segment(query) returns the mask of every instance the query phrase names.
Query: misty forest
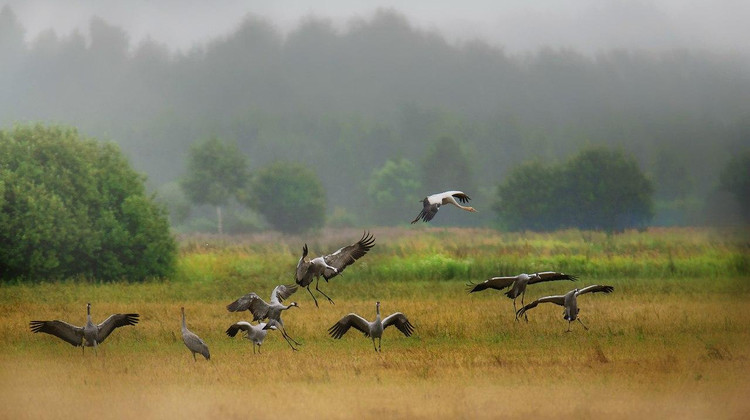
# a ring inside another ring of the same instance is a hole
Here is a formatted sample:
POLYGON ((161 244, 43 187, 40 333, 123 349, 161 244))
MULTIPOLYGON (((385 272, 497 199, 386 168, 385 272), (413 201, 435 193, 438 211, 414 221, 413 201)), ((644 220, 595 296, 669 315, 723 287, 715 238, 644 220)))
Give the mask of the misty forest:
MULTIPOLYGON (((340 28, 323 18, 307 18, 286 34, 266 20, 249 14, 238 27, 222 36, 182 52, 151 40, 132 45, 127 32, 97 17, 90 20, 89 37, 77 32, 59 35, 51 30, 25 42, 25 29, 7 5, 0 13, 0 127, 7 130, 18 124, 39 123, 73 127, 86 136, 117 144, 136 170, 147 176, 147 190, 168 207, 172 225, 179 231, 215 231, 214 207, 188 198, 190 155, 196 144, 213 139, 241 151, 247 166, 238 171, 249 179, 272 165, 289 166, 319 179, 327 224, 333 226, 404 225, 416 215, 426 194, 459 188, 469 194, 479 212, 473 218, 447 210, 437 223, 494 227, 504 226, 495 210, 498 187, 515 168, 542 169, 562 165, 594 145, 619 152, 634 160, 652 184, 654 209, 650 224, 665 226, 728 223, 742 216, 733 196, 719 189, 720 175, 732 157, 746 152, 750 143, 750 61, 747 56, 696 50, 649 51, 614 49, 586 55, 573 49, 546 48, 514 55, 484 41, 449 42, 438 32, 419 29, 398 12, 381 11, 340 28), (379 216, 379 184, 393 184, 382 176, 388 171, 412 176, 399 186, 406 199, 384 217, 379 216)), ((260 204, 240 193, 226 202, 224 231, 246 232, 267 228, 260 204)))

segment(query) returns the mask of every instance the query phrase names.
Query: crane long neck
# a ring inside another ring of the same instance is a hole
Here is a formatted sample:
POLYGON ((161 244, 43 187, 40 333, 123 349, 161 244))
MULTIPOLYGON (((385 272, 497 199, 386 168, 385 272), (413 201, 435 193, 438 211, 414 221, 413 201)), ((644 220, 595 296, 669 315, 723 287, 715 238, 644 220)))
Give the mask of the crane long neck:
POLYGON ((90 309, 90 305, 91 304, 87 305, 87 321, 88 323, 92 323, 91 313, 90 309))
POLYGON ((183 329, 186 328, 186 322, 184 308, 181 310, 182 316, 182 327, 183 329))

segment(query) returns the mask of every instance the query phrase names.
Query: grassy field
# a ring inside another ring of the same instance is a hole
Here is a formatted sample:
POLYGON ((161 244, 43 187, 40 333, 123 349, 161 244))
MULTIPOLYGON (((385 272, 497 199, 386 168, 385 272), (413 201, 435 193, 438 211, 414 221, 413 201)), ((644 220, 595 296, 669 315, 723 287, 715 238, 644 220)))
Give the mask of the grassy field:
POLYGON ((227 326, 250 315, 227 313, 224 305, 252 290, 267 298, 275 284, 292 282, 293 270, 305 240, 315 256, 360 238, 361 230, 327 231, 317 239, 260 235, 237 238, 183 237, 178 270, 173 279, 136 284, 97 284, 81 281, 0 286, 1 334, 4 345, 0 350, 0 417, 5 418, 245 418, 512 418, 532 416, 547 418, 747 418, 750 414, 750 276, 750 255, 747 232, 677 229, 630 232, 616 236, 574 231, 545 234, 502 234, 478 229, 411 229, 373 229, 378 242, 373 251, 322 288, 337 302, 333 306, 323 300, 318 310, 304 289, 291 297, 302 306, 283 314, 289 334, 303 343, 299 352, 292 352, 278 333, 270 333, 260 355, 253 355, 249 341, 224 336, 227 326), (491 276, 556 269, 581 276, 578 282, 556 282, 530 286, 526 300, 591 284, 613 284, 615 293, 580 296, 580 315, 590 331, 574 324, 569 334, 559 306, 544 304, 529 312, 529 323, 513 321, 512 301, 496 290, 467 295, 464 284, 491 276), (30 333, 30 320, 61 319, 83 326, 88 300, 97 323, 114 312, 139 312, 141 323, 115 331, 95 353, 88 348, 85 353, 49 335, 30 333), (349 311, 373 319, 376 299, 384 314, 402 310, 417 328, 409 339, 394 329, 384 333, 382 354, 374 353, 371 341, 352 329, 342 340, 331 340, 325 330, 349 311), (180 306, 185 306, 189 327, 209 343, 213 359, 194 361, 180 339, 180 306))

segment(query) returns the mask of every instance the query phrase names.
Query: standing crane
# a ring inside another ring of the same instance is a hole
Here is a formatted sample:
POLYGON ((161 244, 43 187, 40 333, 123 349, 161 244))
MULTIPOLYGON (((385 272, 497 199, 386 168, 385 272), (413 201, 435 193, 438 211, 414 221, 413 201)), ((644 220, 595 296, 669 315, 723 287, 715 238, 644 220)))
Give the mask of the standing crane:
POLYGON ((338 322, 328 329, 329 334, 335 339, 339 339, 352 327, 364 333, 365 337, 371 337, 375 351, 380 353, 381 349, 381 340, 384 329, 392 325, 399 329, 406 337, 410 336, 414 330, 413 326, 404 314, 400 312, 393 313, 381 321, 380 310, 380 301, 376 302, 376 319, 370 322, 355 313, 351 313, 341 318, 338 322), (377 347, 375 345, 375 338, 379 339, 377 347))
POLYGON ((291 302, 288 306, 281 303, 297 290, 297 285, 278 285, 273 290, 271 294, 271 302, 267 303, 254 292, 246 294, 227 306, 228 311, 233 312, 248 310, 253 314, 253 321, 261 321, 268 318, 269 322, 263 328, 267 330, 275 327, 281 331, 282 335, 293 350, 297 351, 298 349, 294 347, 293 343, 299 346, 300 344, 289 336, 285 330, 281 315, 282 312, 292 307, 299 307, 296 302, 291 302))
POLYGON ((412 225, 421 219, 425 222, 432 220, 442 205, 452 204, 461 209, 471 212, 476 212, 477 210, 469 206, 464 206, 458 203, 468 203, 470 197, 461 191, 447 191, 445 192, 431 195, 426 197, 422 200, 423 208, 416 218, 411 223, 412 225))
POLYGON ((564 295, 549 296, 540 298, 525 306, 518 310, 517 315, 518 316, 535 307, 540 303, 553 303, 564 307, 563 318, 569 322, 567 332, 570 332, 570 324, 576 320, 583 326, 586 331, 589 328, 577 317, 580 310, 577 306, 577 297, 582 294, 591 293, 602 292, 607 294, 613 292, 614 287, 605 285, 592 285, 580 289, 576 288, 568 292, 564 295))
POLYGON ((69 343, 74 346, 80 346, 85 353, 85 347, 94 347, 94 349, 110 335, 114 329, 119 327, 138 324, 139 317, 138 313, 120 314, 115 314, 111 315, 104 321, 96 326, 92 321, 91 314, 91 304, 87 302, 87 321, 84 327, 79 327, 60 320, 44 321, 31 321, 30 324, 31 331, 35 333, 41 332, 53 335, 69 343))
POLYGON ((315 287, 316 291, 328 299, 331 304, 335 303, 331 298, 319 289, 319 280, 321 276, 328 282, 328 280, 338 275, 347 267, 366 254, 374 245, 375 239, 369 232, 365 231, 361 239, 355 243, 341 248, 330 254, 311 259, 307 259, 308 251, 307 243, 303 247, 303 252, 302 256, 298 262, 296 269, 295 280, 298 285, 306 288, 314 300, 316 307, 318 307, 318 302, 309 287, 315 277, 316 282, 315 287))
POLYGON ((184 307, 181 307, 182 319, 182 325, 181 329, 183 341, 186 346, 191 352, 196 362, 197 360, 196 353, 202 354, 206 360, 210 360, 210 353, 208 347, 204 341, 199 337, 188 329, 186 325, 185 312, 184 307))
MULTIPOLYGON (((568 280, 573 281, 578 280, 576 276, 566 274, 558 272, 547 271, 545 272, 538 272, 530 275, 525 273, 522 273, 516 276, 497 277, 493 277, 477 284, 468 283, 470 293, 476 292, 488 289, 492 289, 501 290, 510 287, 509 291, 505 293, 506 296, 513 299, 514 313, 517 313, 516 303, 516 299, 520 294, 521 298, 521 305, 524 305, 525 292, 528 285, 543 282, 563 280, 568 280)), ((518 316, 515 317, 516 321, 518 321, 518 316)))
POLYGON ((277 328, 272 320, 268 323, 261 323, 254 325, 245 321, 239 321, 229 327, 226 331, 227 336, 231 337, 235 337, 239 330, 245 331, 244 339, 245 338, 253 343, 253 353, 255 354, 257 345, 258 354, 260 354, 261 346, 266 337, 269 330, 276 330, 277 328))

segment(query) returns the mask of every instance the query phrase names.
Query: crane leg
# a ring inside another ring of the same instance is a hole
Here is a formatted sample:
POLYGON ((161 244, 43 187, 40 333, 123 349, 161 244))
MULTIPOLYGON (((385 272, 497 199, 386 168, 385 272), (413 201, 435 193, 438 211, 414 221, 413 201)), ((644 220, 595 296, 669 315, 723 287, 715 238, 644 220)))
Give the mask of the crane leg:
POLYGON ((195 352, 192 352, 193 358, 194 356, 194 361, 198 362, 197 361, 196 354, 195 352))
POLYGON ((312 293, 310 289, 308 284, 307 289, 309 293, 313 299, 316 306, 317 307, 319 307, 318 302, 314 295, 312 293))
POLYGON ((325 297, 326 297, 331 304, 334 304, 333 300, 318 288, 319 282, 319 276, 316 280, 316 290, 325 297))
POLYGON ((292 338, 288 335, 283 327, 282 328, 282 335, 286 337, 290 340, 295 344, 299 346, 301 344, 292 338))
MULTIPOLYGON (((284 337, 284 338, 290 346, 293 351, 298 351, 298 349, 294 347, 294 346, 291 341, 290 343, 290 338, 282 329, 282 337, 284 337)), ((292 341, 294 341, 293 339, 292 341)))
POLYGON ((581 325, 585 328, 584 329, 588 331, 589 330, 587 326, 579 319, 581 318, 577 318, 578 322, 582 324, 581 325))
MULTIPOLYGON (((524 292, 522 293, 522 297, 521 304, 523 308, 525 305, 524 299, 525 295, 525 289, 524 292)), ((525 311, 524 314, 524 318, 527 323, 528 323, 528 317, 525 311)))
POLYGON ((379 337, 378 340, 378 351, 381 352, 382 352, 381 345, 382 341, 382 337, 379 337))
POLYGON ((515 317, 515 321, 518 321, 517 309, 516 304, 516 298, 513 299, 514 313, 516 314, 515 317))
POLYGON ((375 339, 374 337, 372 338, 373 346, 375 351, 378 352, 378 350, 375 343, 375 339))

